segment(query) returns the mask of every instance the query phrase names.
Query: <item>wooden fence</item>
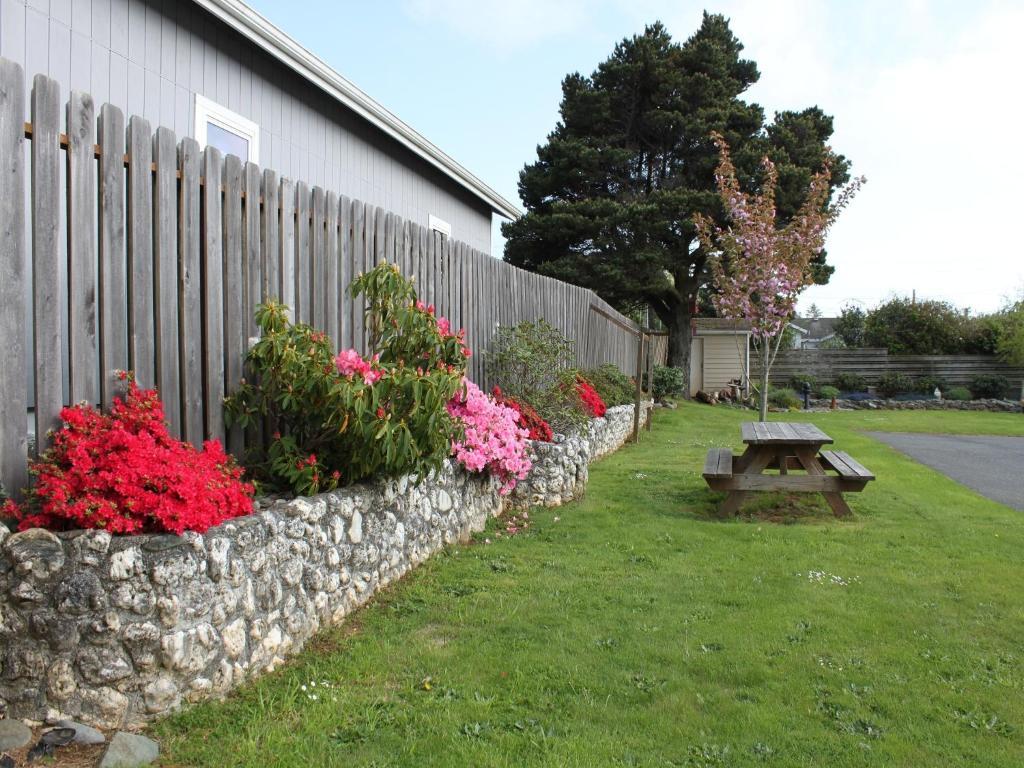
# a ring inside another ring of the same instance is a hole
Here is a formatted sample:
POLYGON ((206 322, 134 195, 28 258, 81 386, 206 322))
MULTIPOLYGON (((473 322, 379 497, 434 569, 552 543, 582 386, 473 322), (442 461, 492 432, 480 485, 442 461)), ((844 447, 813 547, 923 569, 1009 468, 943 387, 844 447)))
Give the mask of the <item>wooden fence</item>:
POLYGON ((257 305, 274 297, 293 307, 294 317, 328 332, 337 347, 364 349, 363 302, 350 300, 346 289, 355 275, 385 260, 415 279, 420 298, 465 331, 473 351, 469 376, 486 386, 485 354, 497 326, 545 318, 575 342, 580 365, 588 367, 611 361, 632 374, 637 367, 637 327, 588 290, 519 269, 377 207, 261 169, 158 127, 104 103, 97 113, 90 95, 72 91, 62 118, 58 83, 40 74, 33 80, 28 123, 23 73, 16 63, 0 59, 0 335, 8 346, 0 372, 0 483, 13 492, 27 484, 27 413, 32 413, 38 450, 68 402, 110 403, 115 389, 114 370, 133 369, 140 384, 159 388, 172 433, 193 442, 222 437, 236 454, 243 446, 241 433, 225 434, 222 401, 242 379, 244 354, 257 330, 252 316, 257 305))
MULTIPOLYGON (((853 349, 784 350, 779 353, 771 370, 771 380, 782 385, 794 376, 811 375, 821 382, 833 381, 838 374, 844 373, 862 376, 872 385, 885 373, 899 373, 912 377, 937 377, 950 386, 966 386, 978 375, 995 374, 1007 378, 1014 393, 1019 392, 1024 376, 1024 368, 1014 368, 992 356, 980 355, 890 355, 885 348, 861 348, 853 349)), ((756 360, 752 359, 752 367, 756 367, 756 360)), ((752 377, 758 375, 752 370, 752 377)))

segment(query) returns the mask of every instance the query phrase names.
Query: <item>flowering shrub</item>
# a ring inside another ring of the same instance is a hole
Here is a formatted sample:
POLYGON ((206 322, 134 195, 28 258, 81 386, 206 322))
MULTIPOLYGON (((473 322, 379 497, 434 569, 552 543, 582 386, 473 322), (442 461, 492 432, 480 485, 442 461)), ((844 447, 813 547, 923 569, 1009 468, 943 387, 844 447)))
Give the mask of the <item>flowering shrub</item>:
POLYGON ((585 411, 592 417, 603 417, 606 412, 606 406, 600 396, 590 383, 579 374, 576 379, 575 389, 583 405, 585 411))
POLYGON ((255 383, 246 383, 227 400, 229 423, 247 426, 268 420, 273 431, 267 448, 254 451, 247 459, 254 471, 269 484, 301 494, 313 494, 375 475, 424 474, 441 466, 459 432, 445 407, 460 388, 469 354, 462 332, 453 333, 447 320, 435 316, 434 308, 418 301, 412 286, 393 265, 382 264, 353 281, 351 293, 365 296, 367 306, 365 320, 369 351, 365 356, 351 348, 335 355, 328 337, 306 325, 289 323, 285 306, 271 302, 256 311, 262 336, 246 358, 255 383))
POLYGON ((536 322, 523 322, 513 327, 503 326, 498 328, 486 354, 486 360, 489 377, 507 396, 532 407, 555 431, 566 434, 582 428, 589 419, 575 390, 575 357, 574 344, 558 329, 541 319, 536 322))
POLYGON ((609 363, 596 368, 585 371, 584 375, 586 379, 596 390, 607 407, 631 404, 636 400, 636 386, 635 381, 620 370, 617 365, 609 363))
POLYGON ((116 398, 108 415, 87 404, 62 409, 63 427, 54 434, 53 447, 32 464, 37 481, 24 508, 7 501, 2 514, 19 520, 19 530, 40 526, 51 529, 96 528, 118 533, 205 531, 225 520, 252 512, 253 486, 241 481, 242 470, 226 455, 218 441, 207 441, 201 451, 168 435, 162 406, 154 390, 142 390, 130 379, 126 398, 116 398))
POLYGON ((475 472, 487 471, 502 480, 502 493, 506 494, 514 488, 518 480, 525 478, 532 465, 527 455, 528 430, 519 425, 519 414, 513 409, 497 402, 482 391, 473 383, 466 378, 463 388, 447 405, 448 412, 461 426, 462 436, 452 442, 452 453, 467 470, 475 472))
POLYGON ((553 432, 550 426, 529 404, 517 400, 504 394, 499 387, 493 387, 492 396, 495 401, 516 411, 519 417, 519 425, 528 431, 528 439, 537 441, 548 442, 553 441, 553 432))

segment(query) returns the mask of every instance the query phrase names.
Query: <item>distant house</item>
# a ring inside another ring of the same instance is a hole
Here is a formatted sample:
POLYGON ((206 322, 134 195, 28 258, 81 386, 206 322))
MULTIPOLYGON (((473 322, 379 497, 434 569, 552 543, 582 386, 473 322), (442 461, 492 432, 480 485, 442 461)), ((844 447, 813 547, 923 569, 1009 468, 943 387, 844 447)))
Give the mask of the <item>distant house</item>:
MULTIPOLYGON (((2 0, 0 19, 0 56, 20 63, 28 79, 41 72, 59 82, 63 100, 73 90, 91 94, 95 104, 109 103, 156 126, 172 128, 178 137, 191 137, 291 178, 378 206, 490 254, 493 215, 512 219, 520 214, 515 206, 391 112, 240 0, 53 0, 2 0)), ((346 8, 338 5, 338 18, 329 23, 343 25, 346 8)), ((471 119, 471 108, 457 119, 471 119)))
POLYGON ((690 395, 694 395, 701 390, 710 392, 728 388, 732 382, 739 380, 745 391, 748 386, 750 366, 750 328, 747 322, 718 318, 696 318, 693 322, 694 337, 691 352, 690 395))
POLYGON ((835 327, 838 318, 803 318, 795 317, 789 326, 794 336, 793 349, 817 349, 824 343, 836 338, 835 327))

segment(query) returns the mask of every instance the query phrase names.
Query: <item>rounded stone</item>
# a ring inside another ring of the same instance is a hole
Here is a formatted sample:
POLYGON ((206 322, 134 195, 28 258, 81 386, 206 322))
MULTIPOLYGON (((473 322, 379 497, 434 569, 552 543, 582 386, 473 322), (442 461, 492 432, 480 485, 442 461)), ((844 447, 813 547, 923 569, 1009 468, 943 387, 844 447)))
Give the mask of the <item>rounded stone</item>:
POLYGON ((73 743, 85 745, 95 745, 105 743, 106 739, 104 735, 98 730, 87 725, 72 720, 62 719, 57 722, 58 727, 75 729, 75 735, 73 739, 73 743))
POLYGON ((134 768, 150 764, 156 760, 159 755, 159 748, 156 742, 144 736, 122 732, 118 732, 113 737, 99 764, 99 768, 134 768))
POLYGON ((32 739, 32 730, 18 720, 5 719, 7 720, 0 720, 0 752, 5 752, 19 749, 27 745, 32 739))
POLYGON ((179 689, 173 680, 167 676, 161 676, 146 686, 143 695, 146 708, 149 713, 153 714, 165 712, 176 707, 180 701, 179 689))

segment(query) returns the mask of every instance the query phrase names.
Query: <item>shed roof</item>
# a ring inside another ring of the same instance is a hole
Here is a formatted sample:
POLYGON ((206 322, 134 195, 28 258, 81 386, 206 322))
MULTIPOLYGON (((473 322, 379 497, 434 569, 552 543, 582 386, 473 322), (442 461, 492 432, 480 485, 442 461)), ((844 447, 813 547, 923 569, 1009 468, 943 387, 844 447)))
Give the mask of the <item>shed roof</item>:
POLYGON ((716 318, 708 318, 700 317, 693 320, 693 327, 695 331, 713 331, 724 332, 731 331, 741 334, 749 334, 751 331, 750 321, 738 319, 716 318))
POLYGON ((315 85, 482 200, 495 212, 507 218, 518 218, 521 214, 520 209, 478 178, 414 129, 365 93, 322 60, 241 0, 192 0, 198 5, 315 85))

